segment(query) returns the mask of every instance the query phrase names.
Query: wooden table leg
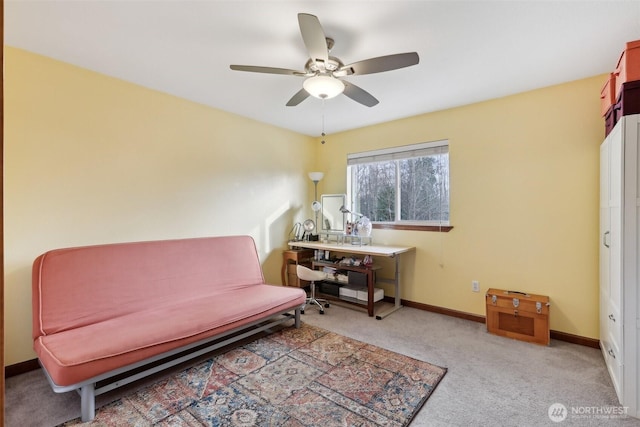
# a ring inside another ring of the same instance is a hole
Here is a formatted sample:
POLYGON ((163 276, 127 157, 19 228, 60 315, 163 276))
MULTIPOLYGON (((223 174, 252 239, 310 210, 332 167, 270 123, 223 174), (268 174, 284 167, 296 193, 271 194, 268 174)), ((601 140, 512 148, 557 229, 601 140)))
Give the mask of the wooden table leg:
POLYGON ((292 261, 297 262, 298 258, 297 255, 298 254, 291 251, 284 251, 283 254, 283 262, 281 270, 281 275, 282 285, 285 286, 291 286, 291 284, 287 283, 286 277, 288 273, 287 270, 288 265, 290 261, 292 261))
POLYGON ((281 278, 282 284, 283 286, 287 286, 286 277, 286 272, 288 263, 288 259, 283 255, 283 261, 281 271, 281 278))
POLYGON ((367 272, 367 280, 368 294, 367 309, 369 317, 373 317, 374 313, 374 292, 375 282, 374 277, 375 271, 371 270, 367 272))

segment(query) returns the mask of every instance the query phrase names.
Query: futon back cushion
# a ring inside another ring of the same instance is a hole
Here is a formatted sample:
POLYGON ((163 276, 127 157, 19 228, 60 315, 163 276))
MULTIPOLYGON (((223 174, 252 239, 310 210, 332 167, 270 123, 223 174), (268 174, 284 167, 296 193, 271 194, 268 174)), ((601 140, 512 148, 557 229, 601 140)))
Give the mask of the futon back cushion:
POLYGON ((51 250, 41 255, 34 261, 32 279, 33 295, 33 338, 84 326, 137 312, 155 304, 164 305, 175 301, 196 299, 201 295, 230 292, 236 289, 264 283, 261 266, 253 239, 247 235, 113 244, 51 250))

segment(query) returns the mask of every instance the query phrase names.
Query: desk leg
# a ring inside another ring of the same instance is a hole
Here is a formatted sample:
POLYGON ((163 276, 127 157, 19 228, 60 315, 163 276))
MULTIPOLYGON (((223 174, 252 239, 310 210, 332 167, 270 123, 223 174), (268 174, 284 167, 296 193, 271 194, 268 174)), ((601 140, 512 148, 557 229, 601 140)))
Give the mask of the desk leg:
POLYGON ((394 307, 390 309, 383 313, 376 315, 376 319, 380 320, 392 313, 402 308, 401 302, 400 289, 400 265, 399 260, 400 256, 395 254, 395 278, 394 282, 395 288, 395 303, 394 307))
POLYGON ((374 303, 373 298, 374 300, 375 277, 375 270, 369 270, 367 274, 367 286, 368 290, 367 305, 368 316, 373 318, 374 314, 374 303))

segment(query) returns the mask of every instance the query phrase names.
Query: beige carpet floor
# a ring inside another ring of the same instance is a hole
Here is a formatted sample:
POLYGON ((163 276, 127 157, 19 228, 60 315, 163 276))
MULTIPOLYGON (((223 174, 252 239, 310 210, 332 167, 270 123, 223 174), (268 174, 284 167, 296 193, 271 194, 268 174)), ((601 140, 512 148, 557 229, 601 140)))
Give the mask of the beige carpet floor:
MULTIPOLYGON (((315 309, 308 309, 302 321, 340 334, 447 368, 448 373, 413 421, 412 426, 623 426, 640 426, 640 420, 633 418, 617 418, 584 415, 586 408, 605 408, 619 405, 599 350, 553 340, 549 347, 533 345, 488 334, 484 324, 454 318, 405 307, 382 320, 368 317, 365 313, 334 305, 321 316, 315 309), (568 417, 560 423, 552 422, 548 414, 550 406, 557 403, 563 404, 569 411, 568 417), (582 415, 572 414, 572 410, 580 411, 582 415)), ((52 392, 40 370, 6 379, 6 427, 52 426, 79 416, 79 397, 73 393, 58 395, 52 392)), ((98 406, 113 400, 128 390, 122 390, 98 397, 98 406)))

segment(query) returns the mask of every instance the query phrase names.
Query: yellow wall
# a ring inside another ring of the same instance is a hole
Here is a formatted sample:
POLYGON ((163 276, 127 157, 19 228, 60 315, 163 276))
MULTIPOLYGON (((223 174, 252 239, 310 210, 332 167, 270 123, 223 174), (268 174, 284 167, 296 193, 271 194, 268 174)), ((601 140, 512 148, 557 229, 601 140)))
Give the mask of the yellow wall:
POLYGON ((315 140, 311 138, 197 104, 17 49, 5 47, 5 308, 6 365, 35 358, 31 342, 31 264, 36 256, 49 249, 99 243, 232 234, 251 234, 256 241, 267 280, 280 284, 281 250, 285 247, 291 224, 311 215, 307 197, 314 189, 306 174, 313 168, 315 140))
POLYGON ((484 292, 490 287, 522 290, 551 296, 551 329, 587 337, 598 338, 597 244, 598 240, 598 148, 603 136, 603 122, 599 115, 598 96, 603 76, 329 136, 325 145, 314 139, 220 111, 13 48, 5 48, 5 326, 7 366, 32 358, 30 267, 35 256, 51 248, 97 243, 229 234, 251 234, 256 239, 267 280, 278 284, 281 256, 292 222, 309 217, 313 186, 306 173, 313 169, 326 172, 318 187, 319 194, 345 192, 346 153, 448 138, 450 142, 451 233, 373 230, 374 242, 417 246, 417 251, 404 259, 402 297, 411 301, 484 315, 484 292), (483 292, 471 293, 471 280, 479 280, 483 292))
MULTIPOLYGON (((598 225, 599 145, 604 137, 604 121, 599 115, 599 91, 605 76, 592 78, 462 107, 327 136, 326 143, 317 149, 319 160, 318 169, 327 172, 323 190, 330 192, 343 192, 346 184, 346 154, 398 145, 447 139, 450 143, 450 213, 453 230, 449 233, 373 230, 374 243, 416 246, 417 250, 404 264, 402 298, 415 302, 484 315, 484 293, 491 287, 549 295, 551 299, 551 329, 592 338, 598 338, 598 225), (471 280, 480 281, 481 293, 471 292, 471 280)), ((393 294, 387 287, 385 294, 393 294)))

